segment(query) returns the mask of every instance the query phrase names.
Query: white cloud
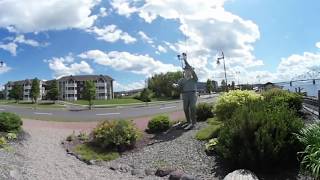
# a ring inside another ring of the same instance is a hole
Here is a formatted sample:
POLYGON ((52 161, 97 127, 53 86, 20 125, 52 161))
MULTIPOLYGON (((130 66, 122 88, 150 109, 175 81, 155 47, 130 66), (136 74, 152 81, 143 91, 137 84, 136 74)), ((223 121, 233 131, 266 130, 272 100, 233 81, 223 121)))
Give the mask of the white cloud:
POLYGON ((23 36, 25 35, 17 35, 13 42, 15 43, 19 43, 29 45, 35 47, 39 46, 40 44, 40 43, 34 40, 30 39, 27 39, 23 36))
POLYGON ((96 63, 102 65, 111 67, 114 69, 122 71, 127 71, 138 74, 149 76, 156 73, 166 72, 171 71, 176 71, 180 68, 171 64, 166 64, 147 55, 132 54, 128 52, 119 52, 117 51, 105 52, 98 50, 90 50, 79 55, 79 57, 83 58, 84 59, 91 59, 96 63))
POLYGON ((138 33, 143 41, 147 42, 148 44, 152 44, 155 42, 151 39, 153 38, 151 38, 142 31, 139 31, 138 33))
POLYGON ((279 80, 290 80, 293 78, 305 79, 319 77, 320 73, 320 53, 305 52, 301 55, 297 54, 290 55, 290 56, 286 58, 282 58, 280 64, 278 65, 277 72, 277 76, 279 80))
POLYGON ((99 16, 102 17, 106 17, 108 15, 107 10, 106 8, 102 7, 99 9, 100 14, 99 12, 99 16))
POLYGON ((0 44, 0 49, 2 49, 9 52, 14 56, 16 56, 17 52, 17 47, 18 47, 16 43, 10 42, 11 43, 4 44, 0 44))
POLYGON ((49 68, 54 71, 54 77, 58 78, 59 77, 69 75, 88 74, 92 74, 93 72, 93 70, 88 63, 84 61, 80 61, 80 63, 74 62, 74 59, 70 53, 68 56, 62 57, 53 57, 52 59, 46 60, 44 61, 49 63, 49 68))
POLYGON ((135 38, 131 36, 126 32, 124 32, 115 25, 113 23, 112 25, 104 26, 103 28, 99 28, 95 26, 90 28, 86 30, 87 32, 94 33, 97 37, 98 40, 103 40, 107 42, 115 42, 120 40, 124 41, 125 44, 133 43, 137 40, 135 38))
POLYGON ((320 42, 318 42, 314 45, 318 48, 320 48, 320 42))
POLYGON ((114 91, 125 91, 137 89, 141 89, 145 87, 145 82, 143 81, 134 82, 127 84, 120 83, 116 81, 114 81, 114 91))
POLYGON ((17 31, 22 32, 35 32, 51 30, 61 30, 71 28, 79 28, 84 29, 92 26, 98 16, 96 15, 92 15, 92 9, 101 2, 98 0, 66 0, 47 0, 43 1, 39 0, 5 0, 0 2, 0 27, 5 27, 3 28, 11 27, 17 31))
POLYGON ((167 49, 160 45, 159 44, 157 48, 159 52, 166 53, 167 51, 167 49))
MULTIPOLYGON (((6 73, 7 72, 11 70, 11 67, 7 66, 6 63, 3 63, 1 67, 0 65, 0 74, 6 73)), ((0 62, 3 62, 1 59, 0 62)))
POLYGON ((163 1, 148 0, 138 3, 134 0, 123 0, 119 1, 115 0, 116 6, 112 3, 111 4, 118 14, 129 17, 131 14, 135 13, 148 23, 152 23, 158 17, 169 20, 178 21, 180 24, 179 30, 186 36, 186 41, 168 42, 164 42, 167 48, 176 52, 188 52, 188 59, 192 65, 194 65, 199 75, 200 79, 211 77, 217 73, 224 72, 221 66, 212 65, 211 61, 215 61, 217 52, 222 49, 225 52, 227 68, 231 71, 238 65, 248 71, 253 67, 259 66, 263 65, 263 61, 255 57, 253 53, 253 45, 260 37, 259 27, 253 22, 242 18, 225 10, 224 7, 225 0, 217 0, 213 1, 203 0, 190 0, 187 2, 179 0, 161 0, 163 1), (126 11, 122 9, 130 9, 126 11))

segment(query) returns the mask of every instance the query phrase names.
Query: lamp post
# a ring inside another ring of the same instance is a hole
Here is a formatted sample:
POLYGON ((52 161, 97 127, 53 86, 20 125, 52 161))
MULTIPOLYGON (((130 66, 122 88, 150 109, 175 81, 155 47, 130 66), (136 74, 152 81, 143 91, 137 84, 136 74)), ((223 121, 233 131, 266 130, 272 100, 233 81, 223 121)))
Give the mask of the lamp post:
POLYGON ((226 91, 228 91, 228 87, 227 76, 226 71, 225 60, 223 51, 221 51, 221 57, 219 57, 218 56, 217 61, 218 66, 220 64, 220 60, 223 60, 224 66, 224 71, 226 86, 226 91))

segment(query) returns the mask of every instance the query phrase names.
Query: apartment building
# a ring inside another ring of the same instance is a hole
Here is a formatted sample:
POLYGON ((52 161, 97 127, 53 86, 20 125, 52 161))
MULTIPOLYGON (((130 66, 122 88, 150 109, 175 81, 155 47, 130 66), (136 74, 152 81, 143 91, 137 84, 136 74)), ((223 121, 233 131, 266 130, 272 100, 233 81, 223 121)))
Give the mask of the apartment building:
MULTIPOLYGON (((16 85, 21 85, 23 88, 23 100, 30 101, 32 100, 30 95, 32 84, 32 79, 25 79, 27 80, 14 81, 10 81, 6 84, 5 85, 5 95, 6 99, 9 99, 9 93, 13 86, 16 85)), ((44 98, 45 96, 45 85, 44 81, 39 80, 40 92, 40 97, 38 99, 40 100, 44 98)))
POLYGON ((58 81, 59 85, 60 99, 67 100, 71 101, 84 98, 82 96, 82 92, 84 88, 85 81, 91 81, 95 82, 96 88, 96 99, 112 99, 114 98, 113 87, 113 80, 110 76, 102 75, 84 75, 72 76, 73 75, 69 76, 61 77, 58 81))
MULTIPOLYGON (((59 99, 62 100, 72 101, 82 99, 82 92, 84 88, 85 81, 89 80, 95 82, 96 88, 96 99, 114 99, 113 86, 113 80, 110 76, 102 75, 80 75, 74 76, 70 76, 65 76, 57 79, 59 91, 59 99)), ((13 86, 17 84, 23 86, 23 100, 29 101, 31 98, 30 94, 32 83, 32 79, 28 79, 20 81, 9 81, 5 86, 5 95, 6 99, 9 99, 9 93, 13 86)), ((40 96, 39 100, 45 99, 46 95, 48 81, 40 81, 40 96)))

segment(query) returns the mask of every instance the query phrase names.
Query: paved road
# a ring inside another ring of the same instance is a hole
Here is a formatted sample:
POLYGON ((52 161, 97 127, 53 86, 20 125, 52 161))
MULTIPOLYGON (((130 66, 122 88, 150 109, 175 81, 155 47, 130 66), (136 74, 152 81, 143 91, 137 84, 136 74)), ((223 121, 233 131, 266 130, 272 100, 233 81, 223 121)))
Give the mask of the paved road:
MULTIPOLYGON (((109 108, 98 108, 91 110, 82 109, 82 110, 53 109, 34 109, 26 107, 21 107, 5 105, 0 105, 0 111, 14 112, 25 118, 44 120, 65 121, 94 121, 108 119, 123 119, 140 117, 145 116, 149 116, 162 113, 173 112, 182 110, 182 104, 181 100, 176 102, 169 102, 166 104, 157 105, 141 106, 128 106, 109 108)), ((198 102, 215 102, 217 95, 210 97, 202 97, 198 99, 198 102)))

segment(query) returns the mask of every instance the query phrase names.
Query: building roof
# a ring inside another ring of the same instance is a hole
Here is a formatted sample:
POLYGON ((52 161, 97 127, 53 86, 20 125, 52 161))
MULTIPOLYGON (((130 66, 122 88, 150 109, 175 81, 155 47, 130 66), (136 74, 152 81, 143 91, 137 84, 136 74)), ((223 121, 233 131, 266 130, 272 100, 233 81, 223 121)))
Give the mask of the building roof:
POLYGON ((27 79, 25 80, 14 81, 10 81, 5 85, 11 85, 9 86, 18 85, 22 85, 26 84, 29 85, 30 84, 31 85, 32 84, 32 80, 31 79, 27 79))
POLYGON ((66 81, 70 80, 81 81, 94 80, 98 80, 102 78, 102 79, 106 81, 110 80, 114 80, 109 76, 105 75, 77 75, 75 76, 71 75, 69 76, 65 76, 58 79, 58 81, 66 81))

